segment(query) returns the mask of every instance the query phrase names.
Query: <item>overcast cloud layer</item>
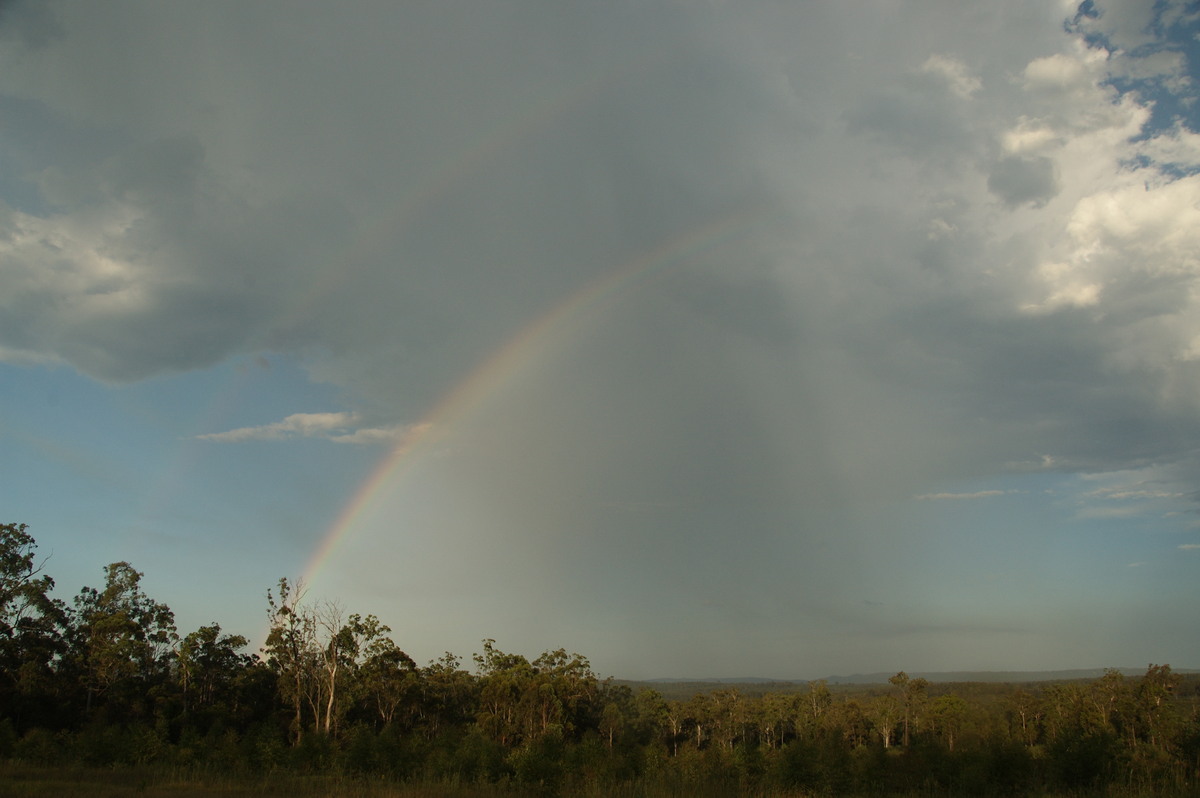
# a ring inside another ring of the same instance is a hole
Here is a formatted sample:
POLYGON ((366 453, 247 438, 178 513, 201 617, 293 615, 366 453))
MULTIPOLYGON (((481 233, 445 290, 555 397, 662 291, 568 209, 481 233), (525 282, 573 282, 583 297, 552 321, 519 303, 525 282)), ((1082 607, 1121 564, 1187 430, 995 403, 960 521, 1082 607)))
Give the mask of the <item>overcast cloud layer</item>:
MULTIPOLYGON (((1200 666, 1200 641, 1185 639, 1197 593, 1196 481, 1200 440, 1200 135, 1196 134, 1197 9, 1182 2, 829 3, 512 3, 0 3, 0 359, 26 372, 59 367, 119 387, 263 355, 302 363, 312 381, 337 388, 337 406, 296 405, 277 417, 202 432, 189 447, 295 446, 302 437, 386 447, 424 433, 441 400, 521 330, 608 273, 691 232, 699 243, 556 325, 541 349, 445 423, 443 443, 387 486, 320 578, 355 611, 380 613, 419 659, 495 636, 502 648, 576 647, 622 675, 818 675, 839 669, 1138 665, 1151 659, 1200 666), (720 237, 696 233, 730 218, 720 237)), ((295 546, 307 552, 325 530, 316 522, 295 546)), ((248 528, 238 534, 276 538, 283 530, 248 528)))

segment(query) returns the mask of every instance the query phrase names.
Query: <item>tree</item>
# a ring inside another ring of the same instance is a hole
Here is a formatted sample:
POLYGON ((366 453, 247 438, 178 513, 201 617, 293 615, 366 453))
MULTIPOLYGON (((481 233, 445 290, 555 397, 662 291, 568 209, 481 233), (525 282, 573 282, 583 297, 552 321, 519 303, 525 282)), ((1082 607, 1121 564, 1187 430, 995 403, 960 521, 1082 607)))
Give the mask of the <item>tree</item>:
POLYGON ((866 714, 875 730, 880 736, 885 748, 891 748, 896 725, 903 717, 903 708, 895 695, 887 694, 875 697, 868 705, 866 714))
POLYGON ((502 652, 496 648, 494 639, 485 639, 483 643, 484 652, 474 654, 473 658, 479 671, 481 684, 477 720, 482 729, 503 746, 515 745, 520 742, 523 723, 518 711, 523 692, 533 676, 532 667, 524 656, 502 652))
POLYGON ((949 751, 953 753, 963 725, 969 713, 969 706, 965 700, 955 694, 945 694, 933 700, 930 710, 930 717, 934 730, 946 743, 949 751))
POLYGON ((1037 738, 1039 725, 1044 712, 1041 700, 1022 689, 1019 688, 1007 698, 1010 715, 1020 727, 1020 734, 1022 743, 1027 746, 1033 745, 1037 738))
POLYGON ((608 750, 612 752, 616 736, 626 727, 627 723, 621 704, 613 700, 609 700, 605 704, 601 714, 599 729, 601 735, 605 738, 608 750))
POLYGON ((448 727, 463 723, 474 714, 474 708, 478 702, 479 682, 460 667, 462 658, 446 651, 442 657, 431 662, 420 671, 418 682, 421 691, 419 716, 428 738, 436 737, 448 727))
POLYGON ((317 716, 314 688, 317 653, 315 649, 316 618, 300 604, 304 594, 303 584, 298 583, 294 588, 285 577, 278 581, 278 598, 269 589, 267 593, 269 628, 264 648, 268 663, 279 676, 279 693, 291 707, 292 713, 289 734, 293 745, 298 745, 303 735, 303 710, 306 703, 312 708, 313 716, 317 716))
POLYGON ((17 721, 20 708, 31 702, 46 703, 54 688, 55 665, 65 653, 69 618, 67 609, 61 600, 50 598, 55 581, 42 572, 46 561, 35 559, 36 543, 24 524, 0 524, 0 676, 0 703, 17 721))
POLYGON ((228 712, 236 703, 236 698, 231 695, 240 674, 253 663, 250 655, 237 653, 249 643, 243 635, 222 635, 220 625, 215 622, 186 635, 180 643, 176 656, 177 669, 185 716, 198 712, 217 714, 222 710, 228 712))
POLYGON ((1135 696, 1136 726, 1137 734, 1154 749, 1166 749, 1169 738, 1177 731, 1180 721, 1176 713, 1174 702, 1175 692, 1181 681, 1180 676, 1172 671, 1170 665, 1150 665, 1138 685, 1135 696))
POLYGON ((414 705, 418 694, 419 673, 415 662, 389 638, 381 637, 365 645, 365 657, 359 672, 362 689, 373 706, 384 728, 395 723, 397 712, 404 703, 414 705))
POLYGON ((332 733, 334 715, 338 693, 339 675, 343 668, 350 665, 357 652, 353 634, 343 623, 343 611, 340 605, 335 603, 325 603, 315 612, 315 619, 318 626, 324 630, 327 642, 319 648, 323 677, 320 688, 323 693, 324 717, 323 723, 319 720, 320 708, 318 706, 318 724, 322 725, 324 733, 328 735, 332 733))
POLYGON ((709 705, 712 736, 724 750, 732 752, 735 742, 742 738, 746 721, 746 704, 739 690, 735 688, 730 688, 712 691, 709 705))
POLYGON ((1131 693, 1123 673, 1116 669, 1107 669, 1102 677, 1091 685, 1090 700, 1095 710, 1095 716, 1099 719, 1102 730, 1111 733, 1118 733, 1122 726, 1129 726, 1132 713, 1130 703, 1132 699, 1131 693))
POLYGON ((911 679, 903 670, 892 676, 888 682, 897 686, 903 721, 903 746, 908 747, 910 743, 910 728, 916 719, 919 708, 924 700, 928 682, 922 678, 911 679))
POLYGON ((634 696, 634 722, 636 726, 636 732, 643 742, 662 741, 669 724, 669 706, 663 696, 657 691, 643 686, 634 696))
POLYGON ((770 693, 761 698, 759 715, 760 737, 769 749, 781 748, 791 734, 795 732, 796 719, 800 714, 800 703, 804 697, 789 693, 770 693))
POLYGON ((102 590, 85 586, 75 600, 75 652, 83 670, 89 712, 95 699, 107 695, 117 687, 122 699, 134 702, 145 696, 149 687, 168 673, 170 656, 177 639, 173 613, 166 604, 154 601, 141 590, 140 581, 143 575, 126 562, 122 561, 105 566, 105 584, 102 590))
POLYGON ((822 726, 827 715, 833 703, 833 699, 826 680, 816 680, 808 683, 808 693, 804 703, 807 726, 814 731, 822 726))
POLYGON ((586 723, 599 694, 599 682, 586 657, 560 649, 545 652, 533 661, 534 683, 526 694, 526 703, 530 703, 529 698, 536 709, 536 733, 544 735, 553 730, 564 736, 572 735, 586 723))
POLYGON ((42 616, 52 616, 61 621, 62 609, 48 595, 55 583, 49 576, 42 573, 45 561, 37 562, 35 557, 36 543, 24 524, 0 524, 0 638, 13 639, 30 627, 30 622, 42 616))
MULTIPOLYGON (((874 724, 866 709, 856 700, 851 699, 837 702, 831 705, 825 720, 829 727, 838 732, 843 742, 851 748, 856 748, 866 744, 874 724)), ((890 745, 891 731, 889 731, 886 742, 890 745)))
POLYGON ((677 757, 680 740, 684 733, 685 726, 690 719, 689 706, 678 700, 673 700, 666 703, 666 709, 665 713, 666 727, 673 757, 677 757))
POLYGON ((682 707, 683 727, 694 730, 694 745, 697 750, 702 748, 706 739, 711 733, 712 698, 710 694, 702 693, 697 693, 688 700, 682 707))
POLYGON ((386 634, 392 630, 372 615, 364 617, 354 613, 343 624, 341 606, 327 602, 316 614, 317 625, 325 631, 326 642, 320 649, 324 675, 322 686, 323 693, 324 717, 320 724, 325 734, 332 734, 344 707, 339 705, 339 696, 344 692, 343 683, 353 689, 353 682, 361 666, 361 658, 366 650, 374 646, 386 647, 391 641, 386 639, 386 634))

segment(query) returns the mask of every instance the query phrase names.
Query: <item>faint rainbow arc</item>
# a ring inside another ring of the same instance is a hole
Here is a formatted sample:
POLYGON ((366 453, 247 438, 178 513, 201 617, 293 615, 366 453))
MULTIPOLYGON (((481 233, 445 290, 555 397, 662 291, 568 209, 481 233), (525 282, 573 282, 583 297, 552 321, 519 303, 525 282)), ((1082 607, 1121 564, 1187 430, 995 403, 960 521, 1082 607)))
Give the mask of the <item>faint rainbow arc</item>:
POLYGON ((345 505, 310 557, 302 573, 304 583, 311 585, 337 548, 376 501, 383 486, 397 478, 441 437, 448 433, 450 422, 464 416, 509 379, 525 364, 533 361, 542 344, 548 343, 551 333, 567 328, 568 322, 581 320, 589 310, 599 307, 605 299, 615 296, 626 286, 651 273, 681 262, 685 257, 745 230, 759 216, 757 207, 728 213, 666 240, 588 283, 523 328, 444 395, 420 422, 411 426, 407 436, 382 459, 345 505))

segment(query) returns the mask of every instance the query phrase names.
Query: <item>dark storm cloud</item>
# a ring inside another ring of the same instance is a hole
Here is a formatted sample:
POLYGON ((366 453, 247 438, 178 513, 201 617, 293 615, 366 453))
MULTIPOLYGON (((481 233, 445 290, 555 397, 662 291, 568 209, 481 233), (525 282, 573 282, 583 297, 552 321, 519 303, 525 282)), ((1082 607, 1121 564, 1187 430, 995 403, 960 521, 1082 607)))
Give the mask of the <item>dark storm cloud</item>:
MULTIPOLYGON (((881 52, 882 79, 870 90, 815 40, 790 55, 790 93, 771 82, 771 61, 729 49, 756 21, 736 30, 720 12, 658 7, 554 10, 506 4, 479 10, 468 29, 454 12, 374 9, 360 19, 320 11, 276 17, 268 6, 145 13, 133 19, 70 4, 52 10, 65 37, 11 53, 10 103, 38 102, 38 118, 58 149, 27 159, 45 208, 14 209, 6 229, 28 268, 10 293, 10 348, 66 361, 92 374, 117 381, 214 363, 231 353, 265 347, 309 353, 316 376, 353 387, 363 403, 404 416, 418 414, 522 324, 590 280, 661 241, 740 205, 771 203, 789 212, 789 191, 836 209, 845 190, 859 198, 835 224, 800 213, 794 233, 778 226, 771 255, 747 250, 744 262, 672 278, 674 301, 770 348, 881 335, 882 353, 867 380, 912 373, 929 389, 956 398, 938 414, 1056 415, 1036 405, 1107 408, 1109 400, 1077 401, 1110 364, 1103 357, 1130 297, 1152 295, 1108 283, 1105 324, 1069 310, 1055 318, 986 315, 1009 299, 1005 285, 1042 256, 1030 247, 1004 264, 982 250, 989 223, 975 212, 967 185, 945 175, 985 169, 988 189, 1009 206, 1046 205, 1062 191, 1061 167, 1042 150, 992 157, 999 125, 1021 125, 1023 105, 1053 95, 1065 120, 1064 92, 1098 79, 1064 55, 1036 63, 1011 58, 1008 73, 1028 72, 1029 98, 979 72, 962 56, 933 51, 881 52), (839 249, 832 262, 794 265, 779 259, 795 244, 839 249), (875 160, 893 148, 940 177, 906 181, 903 165, 875 160), (792 165, 785 141, 806 129, 817 136, 793 142, 800 162, 792 165), (794 268, 848 272, 790 279, 794 268), (836 153, 849 158, 841 169, 813 163, 836 153), (990 270, 997 277, 985 291, 971 275, 990 270), (77 147, 80 124, 100 137, 77 147), (840 98, 829 90, 843 78, 852 91, 840 98), (904 318, 931 318, 928 335, 904 318), (798 336, 816 317, 820 335, 798 336), (852 138, 835 142, 837 119, 852 138), (53 52, 55 70, 38 67, 53 52)), ((1123 413, 1098 408, 1099 418, 1145 416, 1146 404, 1123 413)), ((1080 135, 1078 118, 1054 135, 1080 135)), ((677 367, 681 384, 704 382, 677 367)))
MULTIPOLYGON (((345 409, 295 407, 274 421, 210 432, 215 440, 290 439, 398 430, 425 419, 510 341, 536 339, 449 420, 459 431, 431 461, 438 488, 404 495, 397 517, 435 506, 403 529, 429 538, 423 559, 466 550, 462 581, 534 602, 538 577, 589 586, 561 602, 562 614, 603 603, 608 579, 665 616, 692 607, 679 626, 699 632, 710 610, 730 635, 771 637, 793 612, 830 635, 811 615, 847 601, 861 607, 862 581, 907 590, 890 572, 876 509, 907 497, 979 493, 946 488, 955 479, 1004 478, 1020 463, 1044 470, 1114 470, 1187 463, 1197 445, 1200 332, 1195 305, 1200 152, 1184 130, 1142 136, 1150 112, 1113 77, 1151 72, 1163 92, 1182 86, 1182 62, 1095 50, 1064 23, 1076 9, 1038 2, 966 7, 959 3, 829 5, 617 3, 571 5, 516 1, 478 4, 58 3, 4 5, 0 13, 0 108, 7 124, 0 164, 0 358, 65 364, 102 380, 126 381, 217 364, 237 354, 283 353, 342 391, 345 409), (589 296, 587 287, 642 260, 643 272, 589 296), (706 239, 720 220, 745 216, 745 227, 706 239), (532 331, 558 307, 565 315, 540 340, 532 331), (643 552, 631 569, 612 552, 643 552)), ((1143 40, 1148 18, 1130 3, 1101 3, 1098 16, 1078 23, 1124 43, 1143 40)), ((971 624, 950 616, 893 628, 947 639, 971 624)), ((397 582, 391 558, 366 559, 362 581, 397 582)), ((1008 623, 977 623, 994 651, 1008 623)), ((880 627, 857 611, 849 622, 864 640, 880 627)), ((621 598, 603 625, 612 630, 635 602, 621 598)))
POLYGON ((30 0, 0 0, 0 42, 7 40, 19 40, 33 47, 44 46, 63 32, 53 11, 48 4, 34 2, 30 0))

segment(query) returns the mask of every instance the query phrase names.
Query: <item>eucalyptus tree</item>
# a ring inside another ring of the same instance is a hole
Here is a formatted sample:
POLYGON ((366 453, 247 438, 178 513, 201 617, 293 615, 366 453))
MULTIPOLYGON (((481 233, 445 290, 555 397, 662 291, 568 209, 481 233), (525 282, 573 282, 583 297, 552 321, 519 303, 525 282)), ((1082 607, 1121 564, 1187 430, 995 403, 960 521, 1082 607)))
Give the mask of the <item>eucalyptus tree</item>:
POLYGON ((671 730, 670 705, 659 692, 651 688, 643 687, 634 695, 634 726, 639 738, 643 743, 658 742, 672 742, 676 730, 671 730))
POLYGON ((473 655, 479 675, 481 685, 476 719, 480 728, 503 747, 520 743, 523 726, 519 708, 524 689, 533 676, 533 667, 523 655, 502 652, 496 648, 494 639, 485 639, 483 643, 483 651, 473 655))
POLYGON ((522 702, 533 711, 531 728, 534 733, 542 735, 553 732, 563 737, 571 736, 593 722, 597 722, 600 711, 596 706, 600 692, 600 684, 587 658, 577 653, 569 653, 564 649, 560 648, 540 654, 532 663, 534 681, 527 689, 522 702))
POLYGON ((822 679, 808 682, 808 691, 803 701, 804 713, 804 724, 811 733, 815 733, 826 724, 833 702, 833 698, 826 680, 822 679))
POLYGON ((317 649, 322 677, 317 684, 321 698, 317 706, 317 726, 327 735, 332 734, 335 711, 344 669, 351 665, 356 654, 356 643, 353 633, 344 625, 343 618, 344 613, 340 604, 325 601, 314 613, 314 619, 319 630, 324 633, 325 641, 323 645, 318 642, 317 649))
POLYGON ((782 748, 785 742, 797 733, 798 719, 801 715, 803 697, 795 693, 784 693, 772 692, 763 696, 759 703, 757 714, 759 725, 759 737, 768 749, 782 748))
POLYGON ((142 591, 140 584, 143 574, 122 560, 105 566, 105 583, 103 588, 84 587, 74 599, 73 655, 83 675, 87 710, 91 711, 97 699, 103 699, 110 710, 136 710, 169 673, 174 647, 178 639, 174 622, 174 614, 166 604, 155 601, 142 591))
POLYGON ((825 716, 824 723, 837 732, 842 741, 850 748, 857 748, 867 744, 875 724, 867 709, 858 700, 848 699, 833 703, 825 716))
POLYGON ((897 687, 899 701, 902 713, 903 731, 902 743, 905 747, 909 746, 911 739, 911 727, 916 721, 921 707, 925 700, 928 681, 922 678, 911 678, 903 670, 889 679, 889 683, 897 687))
POLYGON ((599 726, 602 707, 596 707, 600 693, 599 682, 585 657, 562 649, 545 652, 531 662, 522 655, 503 652, 496 648, 494 639, 483 640, 484 651, 473 655, 480 675, 480 688, 477 718, 480 728, 502 745, 510 746, 547 737, 566 740, 587 725, 599 726))
POLYGON ((711 694, 705 693, 696 693, 682 707, 683 725, 693 736, 694 747, 698 750, 703 748, 705 742, 712 733, 713 700, 711 694))
POLYGON ((970 707, 964 699, 957 695, 951 694, 945 694, 933 700, 930 707, 929 714, 932 727, 935 734, 945 742, 949 751, 953 752, 970 712, 970 707))
POLYGON ((31 628, 31 623, 44 616, 50 616, 63 621, 61 607, 55 605, 49 594, 55 585, 53 579, 44 573, 45 560, 38 561, 36 557, 37 545, 26 524, 0 524, 0 640, 12 641, 31 628))
POLYGON ((323 676, 321 684, 323 715, 319 725, 325 734, 333 734, 350 701, 342 700, 348 692, 352 701, 365 688, 359 677, 363 661, 373 652, 396 647, 386 636, 391 630, 374 615, 362 616, 356 613, 344 620, 341 606, 334 603, 325 603, 316 613, 317 626, 324 632, 324 642, 319 647, 323 676))
POLYGON ((1017 688, 1014 692, 1008 695, 1005 700, 1007 712, 1011 719, 1011 725, 1019 726, 1021 742, 1026 746, 1033 746, 1040 736, 1044 707, 1042 700, 1037 696, 1032 694, 1021 688, 1017 688))
POLYGON ((418 672, 419 694, 417 720, 428 738, 435 738, 451 727, 467 723, 475 713, 479 699, 480 681, 461 667, 461 657, 446 651, 441 658, 432 661, 418 672))
POLYGON ((684 737, 691 719, 690 712, 690 705, 674 698, 673 700, 666 701, 664 716, 666 737, 670 744, 672 756, 677 758, 680 740, 684 737))
POLYGON ((204 721, 230 715, 237 710, 239 701, 237 693, 242 675, 255 664, 252 655, 239 652, 249 644, 245 636, 223 634, 220 625, 214 622, 188 634, 181 640, 176 653, 177 680, 182 698, 184 717, 190 722, 204 721))
POLYGON ((708 707, 713 740, 725 751, 732 751, 736 742, 744 738, 748 721, 748 703, 736 687, 711 691, 708 707))
POLYGON ((57 685, 57 666, 66 651, 69 614, 63 602, 50 596, 55 583, 51 577, 43 572, 46 560, 36 558, 37 545, 26 524, 0 524, 0 706, 18 722, 22 710, 33 712, 45 709, 57 685))
POLYGON ((604 704, 601 714, 599 725, 599 732, 605 740, 608 750, 612 751, 617 738, 629 725, 629 719, 627 713, 629 706, 628 702, 618 701, 616 696, 610 696, 604 704))
POLYGON ((1130 686, 1123 673, 1116 669, 1107 669, 1102 677, 1093 683, 1088 693, 1090 701, 1095 709, 1095 716, 1099 719, 1103 731, 1116 735, 1125 729, 1133 729, 1133 698, 1130 686))
POLYGON ((301 582, 294 586, 285 578, 280 578, 277 588, 278 594, 267 591, 269 630, 263 649, 268 665, 277 673, 279 694, 291 710, 289 736, 293 745, 298 745, 304 733, 304 710, 307 705, 315 723, 318 703, 316 692, 319 683, 318 672, 320 655, 316 645, 317 622, 315 616, 302 602, 305 592, 301 582))
POLYGON ((1171 666, 1150 664, 1134 692, 1135 735, 1155 750, 1167 750, 1181 728, 1183 720, 1179 715, 1176 705, 1176 692, 1181 682, 1180 676, 1172 671, 1171 666))
POLYGON ((902 721, 904 714, 903 707, 895 695, 889 694, 875 696, 866 706, 866 715, 872 726, 879 735, 883 744, 884 748, 890 748, 893 743, 896 726, 902 721))
POLYGON ((399 714, 404 710, 410 719, 416 715, 420 692, 420 673, 413 659, 396 645, 390 638, 380 636, 365 645, 363 651, 364 657, 359 668, 359 681, 363 694, 363 701, 370 706, 384 728, 397 722, 399 714))

